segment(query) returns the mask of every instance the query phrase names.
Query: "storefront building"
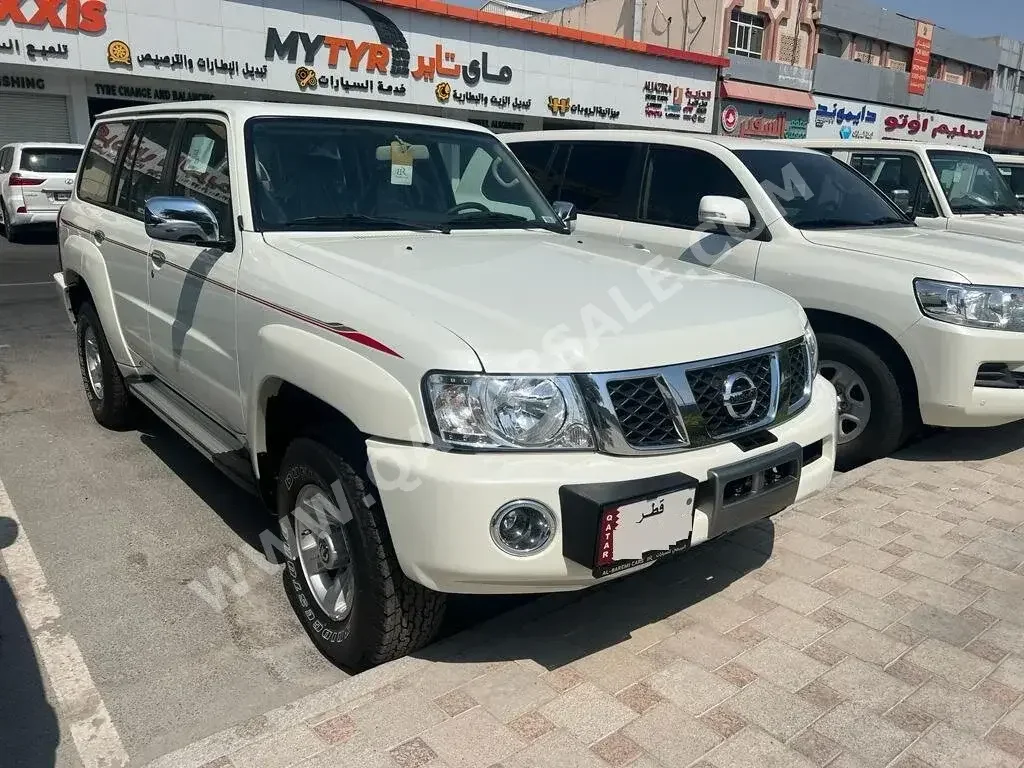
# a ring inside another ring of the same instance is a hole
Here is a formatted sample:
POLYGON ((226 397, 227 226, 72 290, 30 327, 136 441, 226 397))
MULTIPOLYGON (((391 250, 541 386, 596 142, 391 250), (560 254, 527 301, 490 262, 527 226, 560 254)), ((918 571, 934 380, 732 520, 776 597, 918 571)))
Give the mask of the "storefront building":
POLYGON ((497 131, 565 127, 645 127, 710 133, 716 111, 716 81, 724 59, 424 0, 320 0, 316 13, 304 12, 302 0, 292 0, 295 10, 282 10, 239 0, 194 0, 172 3, 127 3, 128 12, 97 0, 68 0, 62 4, 27 0, 0 4, 0 141, 85 141, 95 115, 111 108, 140 103, 219 98, 328 103, 442 115, 476 122, 497 131))
POLYGON ((896 107, 875 103, 840 99, 815 93, 815 106, 810 115, 807 130, 807 138, 854 139, 878 140, 883 139, 914 140, 920 142, 946 144, 984 149, 988 130, 987 122, 933 112, 916 111, 903 107, 896 107))

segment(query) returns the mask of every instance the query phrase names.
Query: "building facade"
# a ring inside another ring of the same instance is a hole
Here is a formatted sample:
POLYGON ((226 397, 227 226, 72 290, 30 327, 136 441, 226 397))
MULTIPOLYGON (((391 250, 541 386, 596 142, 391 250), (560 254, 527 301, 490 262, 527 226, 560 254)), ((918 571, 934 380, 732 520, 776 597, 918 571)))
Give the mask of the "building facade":
POLYGON ((1019 154, 1024 152, 1024 42, 1014 40, 1004 37, 987 39, 998 47, 999 55, 998 67, 994 79, 994 98, 986 147, 990 152, 1019 154))
POLYGON ((999 48, 991 41, 972 38, 880 8, 868 0, 824 0, 819 17, 819 43, 814 68, 815 107, 808 130, 809 136, 913 139, 983 147, 988 133, 987 123, 993 106, 993 80, 1000 57, 999 48))
POLYGON ((337 104, 441 115, 477 122, 498 131, 567 126, 629 126, 711 132, 716 103, 716 82, 726 60, 519 18, 423 0, 332 0, 275 2, 272 7, 243 0, 179 0, 173 3, 127 2, 116 6, 96 0, 80 0, 57 9, 43 0, 21 0, 0 14, 0 143, 18 140, 84 141, 96 115, 110 108, 134 104, 220 97, 337 104))

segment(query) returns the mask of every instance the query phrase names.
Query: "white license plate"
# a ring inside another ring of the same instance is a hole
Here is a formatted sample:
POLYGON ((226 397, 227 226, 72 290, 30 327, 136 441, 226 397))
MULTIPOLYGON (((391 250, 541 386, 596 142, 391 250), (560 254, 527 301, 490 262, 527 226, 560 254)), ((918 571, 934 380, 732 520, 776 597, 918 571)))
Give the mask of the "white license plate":
POLYGON ((608 507, 602 513, 595 570, 607 573, 631 567, 687 546, 692 531, 695 488, 673 492, 616 507, 608 507))
POLYGON ((57 192, 53 194, 53 199, 58 202, 65 202, 70 200, 71 192, 57 192))

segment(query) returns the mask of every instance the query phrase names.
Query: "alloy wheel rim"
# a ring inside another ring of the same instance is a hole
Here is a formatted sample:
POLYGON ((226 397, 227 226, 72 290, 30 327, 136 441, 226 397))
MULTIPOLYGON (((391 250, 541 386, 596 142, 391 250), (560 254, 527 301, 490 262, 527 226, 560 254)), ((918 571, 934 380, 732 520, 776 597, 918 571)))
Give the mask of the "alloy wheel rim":
MULTIPOLYGON (((351 613, 355 588, 355 576, 348 537, 341 519, 351 519, 351 515, 340 515, 332 499, 317 485, 309 484, 300 489, 296 503, 296 512, 293 516, 296 549, 306 585, 321 611, 334 621, 343 621, 351 613)), ((347 500, 342 498, 341 503, 347 506, 347 500)))
POLYGON ((97 399, 102 400, 104 395, 104 390, 102 364, 98 340, 91 325, 84 330, 83 339, 83 346, 87 377, 93 393, 97 399))
POLYGON ((839 423, 838 440, 840 445, 852 442, 861 436, 869 423, 871 412, 871 400, 870 393, 862 377, 852 368, 846 364, 834 361, 823 360, 820 364, 820 372, 836 389, 838 401, 838 419, 839 423))

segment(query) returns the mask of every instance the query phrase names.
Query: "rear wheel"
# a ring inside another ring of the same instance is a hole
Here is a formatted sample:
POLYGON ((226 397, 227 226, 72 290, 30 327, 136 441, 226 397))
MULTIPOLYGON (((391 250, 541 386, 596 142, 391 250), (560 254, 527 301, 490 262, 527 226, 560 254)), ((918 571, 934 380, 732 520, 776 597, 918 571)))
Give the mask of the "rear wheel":
POLYGON ((9 243, 18 243, 19 231, 11 222, 4 205, 0 202, 0 215, 2 215, 2 220, 5 236, 9 243))
POLYGON ((127 385, 114 359, 97 314, 91 303, 85 301, 79 309, 76 324, 78 352, 83 383, 87 399, 97 422, 110 429, 122 429, 128 426, 131 420, 131 404, 127 385))
POLYGON ((883 357, 860 341, 835 334, 823 333, 818 335, 820 354, 820 373, 834 385, 839 400, 837 465, 844 470, 888 455, 897 450, 912 431, 912 400, 899 381, 898 374, 883 357))
POLYGON ((348 668, 361 669, 407 655, 433 640, 444 614, 445 596, 408 579, 399 567, 380 506, 365 477, 322 443, 305 438, 296 439, 286 451, 279 474, 277 507, 283 533, 291 549, 284 576, 285 589, 298 617, 318 649, 334 663, 348 668))

